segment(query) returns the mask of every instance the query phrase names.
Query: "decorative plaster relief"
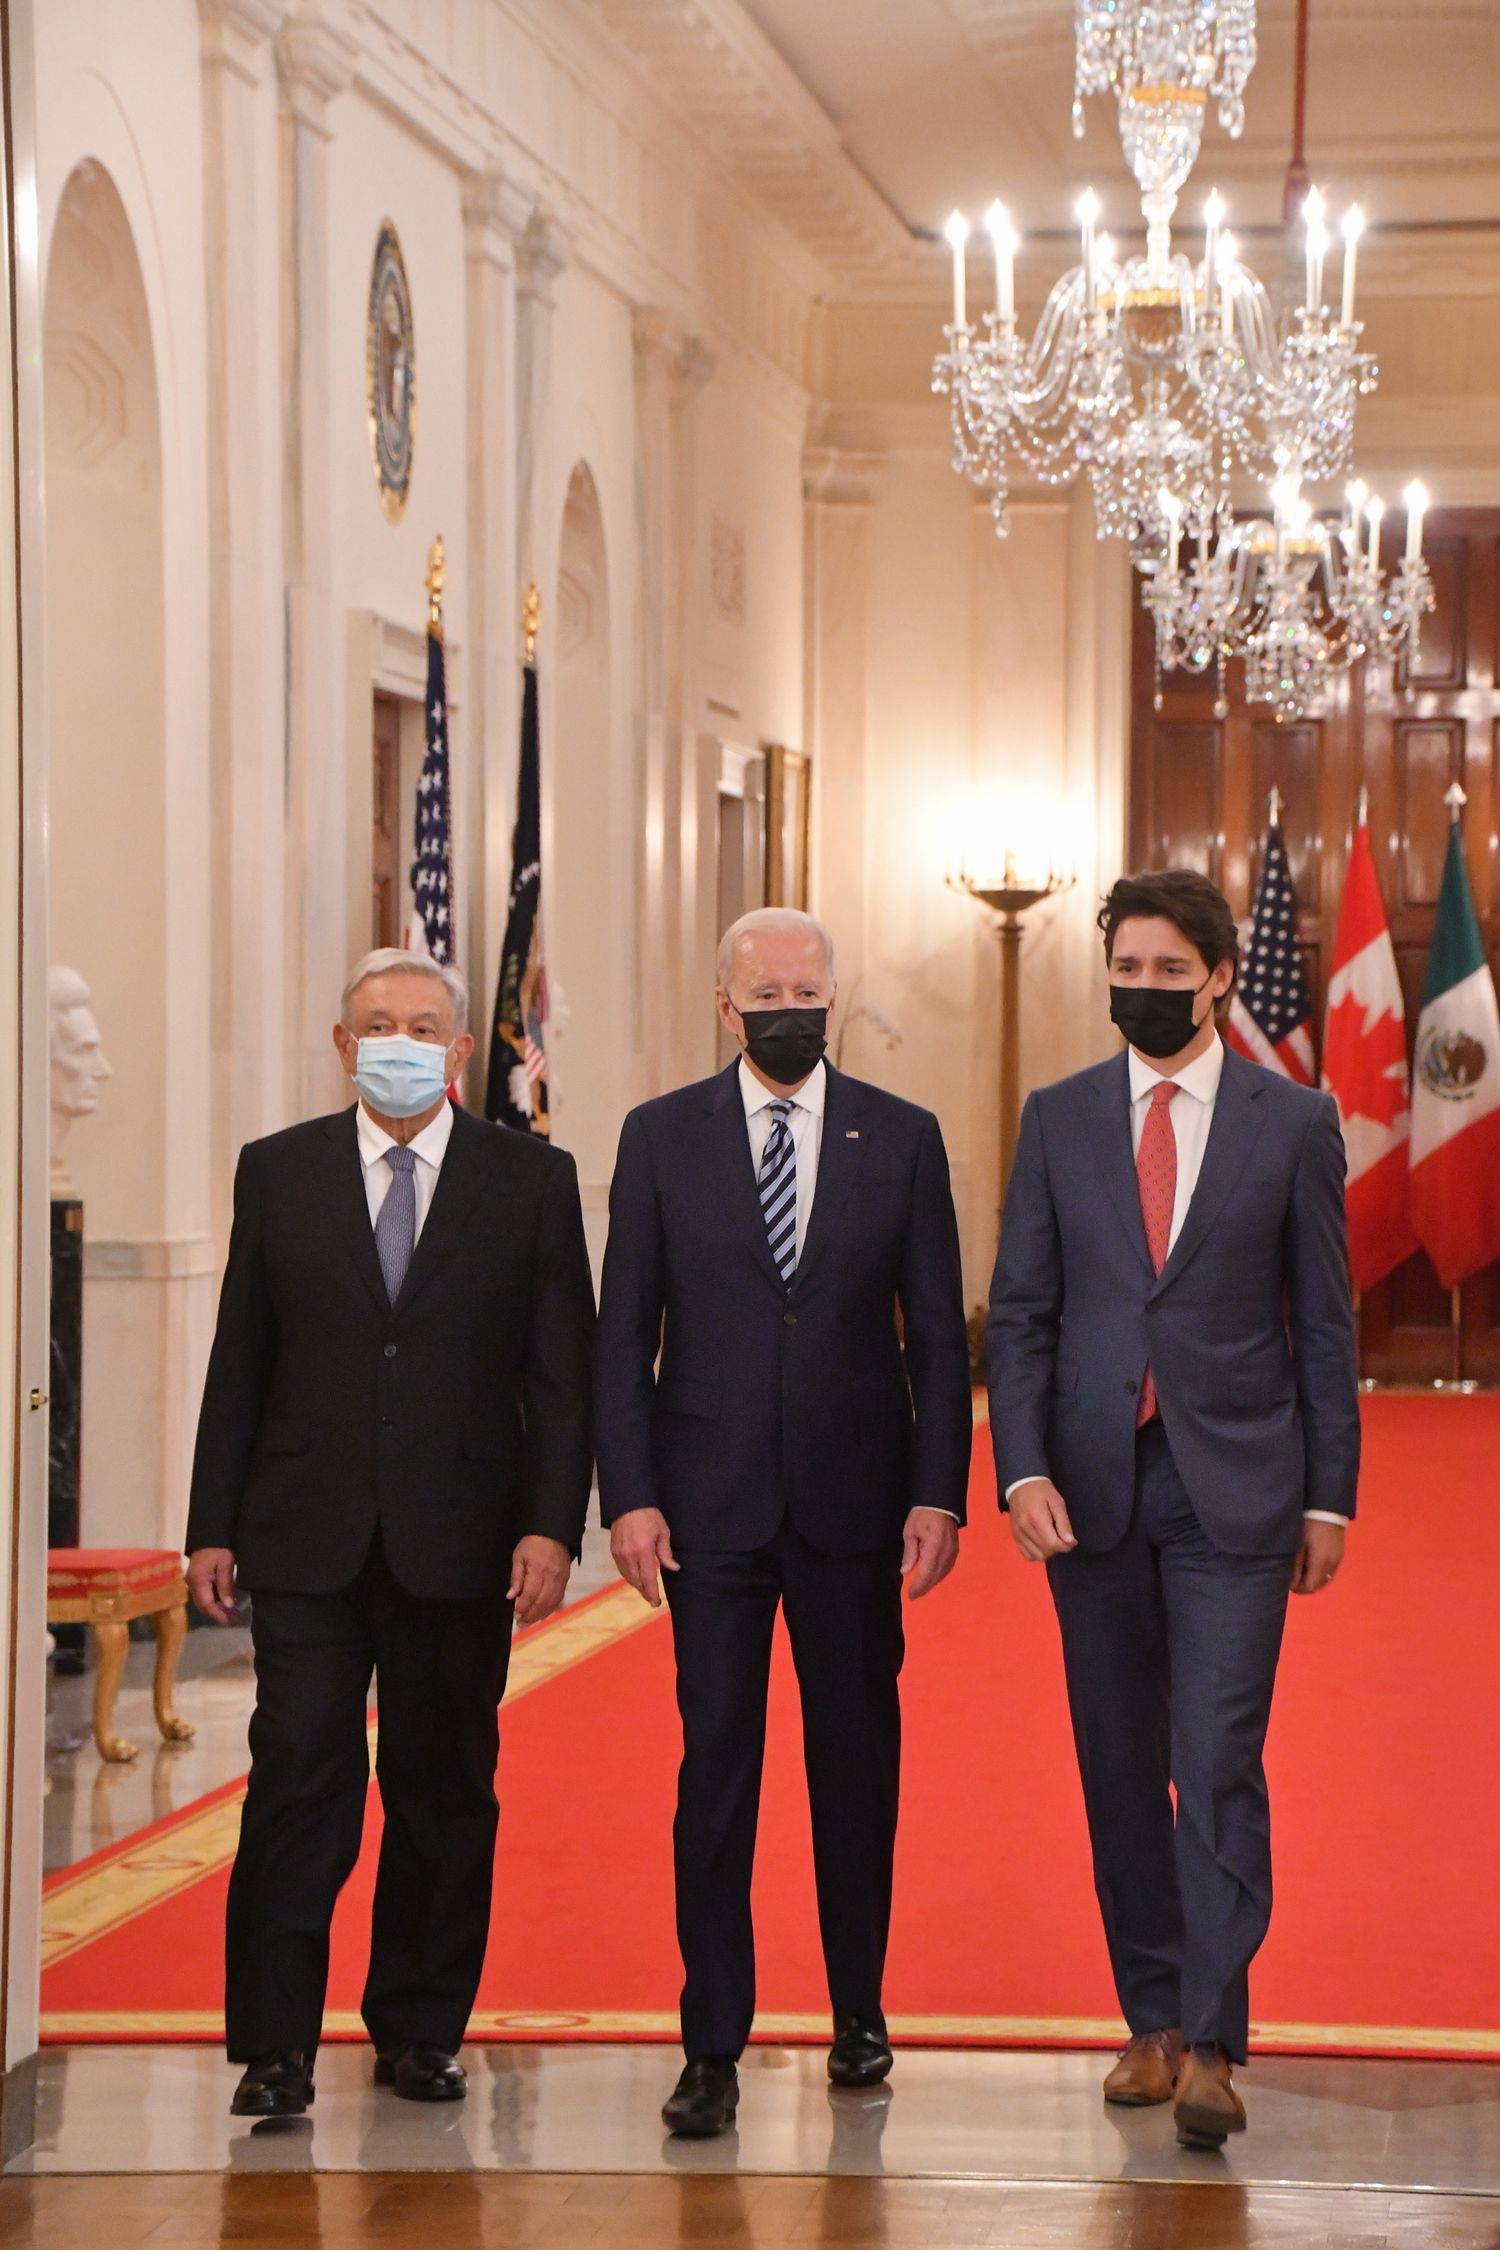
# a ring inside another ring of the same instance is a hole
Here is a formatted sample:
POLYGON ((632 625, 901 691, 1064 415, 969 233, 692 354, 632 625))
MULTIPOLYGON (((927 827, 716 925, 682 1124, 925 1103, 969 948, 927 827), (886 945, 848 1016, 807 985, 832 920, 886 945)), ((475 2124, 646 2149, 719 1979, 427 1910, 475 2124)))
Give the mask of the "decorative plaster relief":
POLYGON ((744 626, 746 613, 745 569, 746 563, 746 543, 743 529, 715 516, 710 525, 710 578, 714 605, 721 618, 738 627, 744 626))

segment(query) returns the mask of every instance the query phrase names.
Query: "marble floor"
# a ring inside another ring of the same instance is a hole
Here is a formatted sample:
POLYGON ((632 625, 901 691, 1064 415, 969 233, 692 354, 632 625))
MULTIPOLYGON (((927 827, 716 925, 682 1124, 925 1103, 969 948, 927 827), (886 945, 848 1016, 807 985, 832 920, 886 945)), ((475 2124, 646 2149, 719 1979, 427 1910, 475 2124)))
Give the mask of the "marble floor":
POLYGON ((42 2056, 36 2145, 11 2167, 13 2174, 482 2171, 614 2175, 763 2175, 1090 2182, 1166 2182, 1437 2191, 1500 2198, 1500 2066, 1262 2059, 1242 2075, 1252 2129, 1222 2157, 1179 2150, 1168 2111, 1112 2111, 1099 2098, 1099 2055, 904 2050, 889 2087, 859 2096, 829 2089, 821 2050, 758 2047, 746 2058, 738 2132, 714 2143, 681 2143, 664 2137, 657 2112, 677 2066, 672 2050, 637 2046, 490 2046, 467 2049, 469 2100, 436 2110, 399 2102, 370 2084, 368 2049, 339 2044, 319 2056, 317 2102, 308 2119, 267 2127, 228 2117, 234 2075, 215 2052, 192 2047, 47 2049, 42 2056))

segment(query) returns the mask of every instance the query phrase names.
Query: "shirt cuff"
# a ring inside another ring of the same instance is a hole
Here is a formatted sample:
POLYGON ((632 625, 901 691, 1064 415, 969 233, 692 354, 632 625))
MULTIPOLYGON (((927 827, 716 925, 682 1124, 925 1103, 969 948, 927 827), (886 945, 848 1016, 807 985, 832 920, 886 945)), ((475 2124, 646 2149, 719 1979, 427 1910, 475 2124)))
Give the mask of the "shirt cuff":
POLYGON ((959 1525, 960 1529, 964 1527, 964 1520, 954 1511, 944 1508, 937 1507, 924 1503, 919 1504, 925 1511, 942 1515, 959 1525))
POLYGON ((1348 1516, 1325 1510, 1310 1509, 1304 1511, 1304 1520, 1328 1523, 1346 1527, 1351 1520, 1348 1516))
POLYGON ((1033 1482, 1051 1481, 1046 1477, 1038 1473, 1015 1481, 1006 1488, 1003 1497, 1007 1503, 1014 1493, 1026 1484, 1033 1482))

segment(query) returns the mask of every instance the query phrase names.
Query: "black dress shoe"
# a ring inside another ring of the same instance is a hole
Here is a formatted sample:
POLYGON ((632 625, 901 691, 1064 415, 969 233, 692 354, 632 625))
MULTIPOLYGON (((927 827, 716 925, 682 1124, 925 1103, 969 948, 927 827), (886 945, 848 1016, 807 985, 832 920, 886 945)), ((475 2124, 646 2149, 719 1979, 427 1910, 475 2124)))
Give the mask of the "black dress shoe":
POLYGON ((721 2058, 704 2058, 687 2062, 672 2093, 662 2108, 662 2120, 672 2134, 685 2138, 710 2138, 725 2132, 733 2123, 738 2106, 739 2086, 735 2062, 721 2058))
POLYGON ((291 2117, 304 2114, 314 2099, 312 2057, 300 2050, 276 2050, 254 2059, 244 2072, 231 2100, 231 2113, 239 2116, 268 2117, 291 2117))
POLYGON ((828 2056, 828 2076, 834 2085, 852 2088, 868 2087, 883 2081, 891 2071, 894 2059, 883 2018, 869 2020, 852 2016, 836 2019, 834 2040, 828 2056))
POLYGON ((374 2072, 375 2084, 392 2086, 399 2099, 430 2102, 450 2102, 465 2099, 467 2088, 466 2072, 455 2056, 439 2048, 410 2043, 400 2047, 377 2051, 374 2072))

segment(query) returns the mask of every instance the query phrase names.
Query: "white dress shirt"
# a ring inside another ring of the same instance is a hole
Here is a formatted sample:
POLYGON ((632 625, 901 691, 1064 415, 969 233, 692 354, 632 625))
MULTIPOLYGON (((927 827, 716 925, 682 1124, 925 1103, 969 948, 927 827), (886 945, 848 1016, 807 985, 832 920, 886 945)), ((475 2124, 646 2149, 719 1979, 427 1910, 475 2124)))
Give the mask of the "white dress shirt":
POLYGON ((815 1191, 821 1148, 827 1081, 825 1064, 821 1059, 795 1095, 779 1094, 767 1088, 752 1073, 742 1057, 738 1070, 756 1179, 772 1129, 771 1105, 781 1100, 791 1103, 787 1120, 793 1143, 796 1163, 796 1199, 795 1244, 799 1262, 804 1248, 815 1191))
MULTIPOLYGON (((772 1092, 755 1077, 742 1057, 739 1067, 739 1080, 756 1179, 772 1129, 771 1104, 783 1100, 790 1104, 787 1123, 793 1141, 796 1164, 796 1208, 795 1237, 797 1257, 801 1260, 814 1199, 821 1148, 827 1086, 825 1063, 821 1060, 795 1095, 772 1092)), ((932 1510, 954 1519, 952 1510, 932 1510)))
MULTIPOLYGON (((1224 1066, 1225 1049, 1217 1036, 1207 1051, 1175 1075, 1179 1093, 1166 1108, 1177 1147, 1177 1178, 1168 1249, 1175 1247, 1199 1179, 1224 1066)), ((1132 1147, 1138 1158, 1150 1098, 1165 1076, 1132 1047, 1128 1049, 1132 1147)), ((1346 1525, 1348 1517, 1325 1510, 1306 1510, 1305 1519, 1346 1525)), ((1006 1499, 1019 1485, 1025 1479, 1007 1489, 1006 1499)))
MULTIPOLYGON (((419 1238, 431 1203, 452 1130, 453 1115, 452 1102, 444 1099, 435 1117, 408 1144, 417 1160, 413 1168, 415 1195, 415 1240, 419 1238)), ((392 1168, 384 1161, 386 1151, 399 1144, 375 1121, 361 1100, 357 1108, 356 1129, 370 1221, 373 1228, 392 1181, 392 1168)))

